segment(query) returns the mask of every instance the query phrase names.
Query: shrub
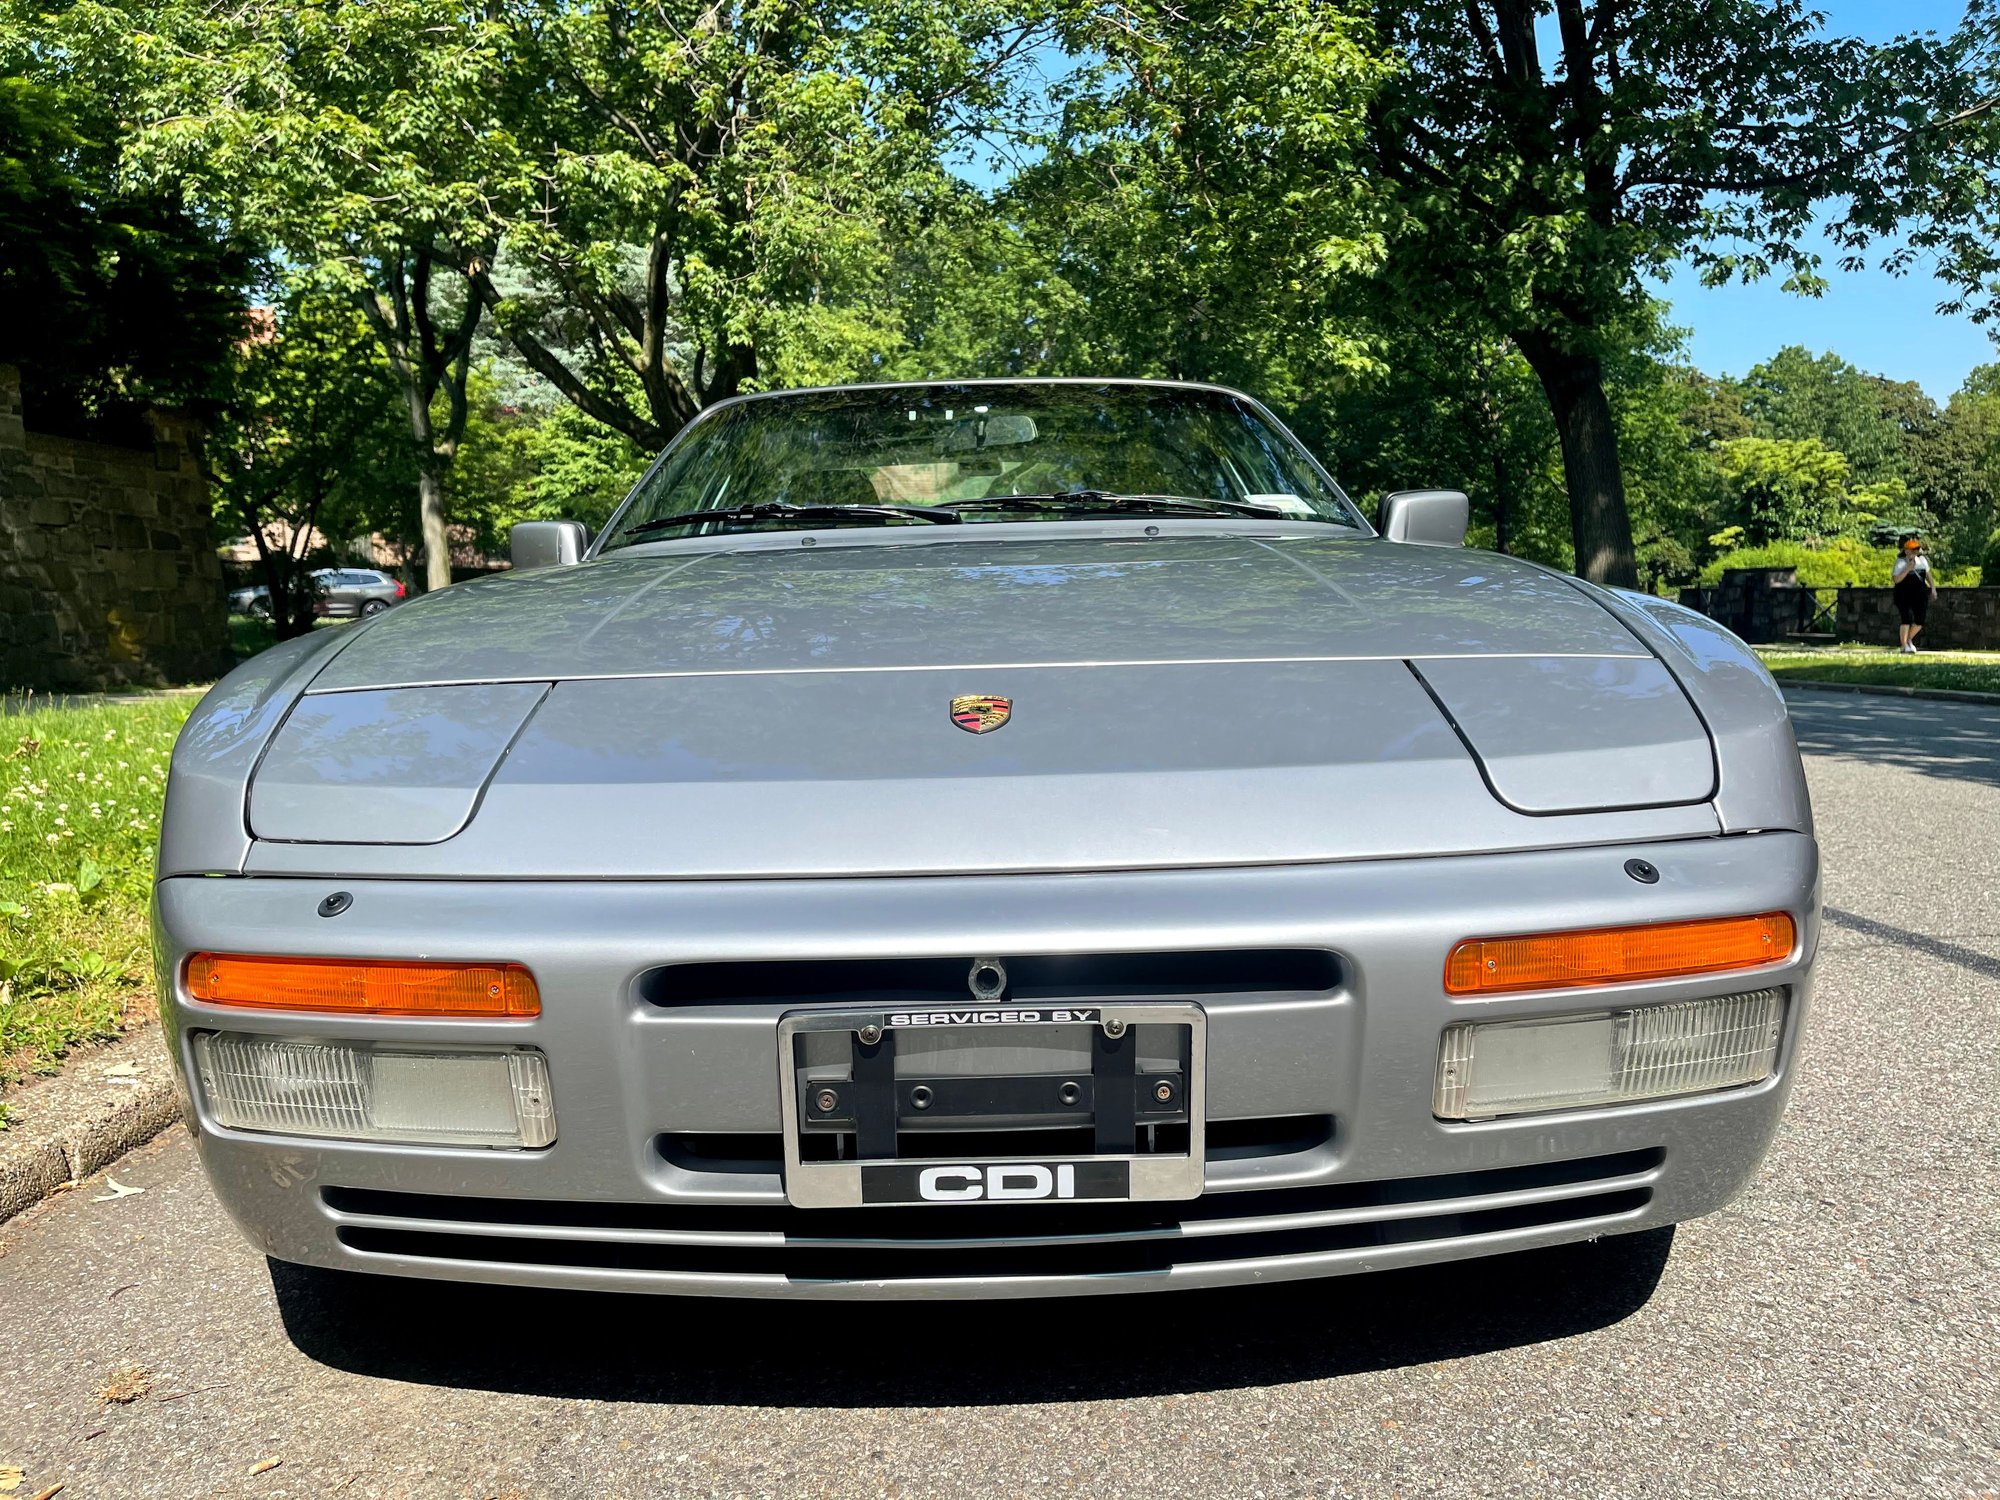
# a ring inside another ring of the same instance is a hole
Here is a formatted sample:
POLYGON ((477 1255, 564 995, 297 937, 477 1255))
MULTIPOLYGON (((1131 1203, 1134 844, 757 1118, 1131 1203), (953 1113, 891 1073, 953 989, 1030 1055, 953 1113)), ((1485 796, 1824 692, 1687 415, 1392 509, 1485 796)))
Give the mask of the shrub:
POLYGON ((2000 529, 1996 529, 1987 540, 1981 561, 1981 578, 2000 585, 2000 529))
POLYGON ((1894 561, 1890 553, 1869 546, 1859 538, 1839 537, 1815 546, 1789 541, 1773 542, 1763 546, 1735 548, 1716 557, 1701 571, 1700 582, 1705 586, 1717 585, 1724 570, 1736 568, 1793 568, 1801 586, 1817 590, 1862 585, 1887 586, 1894 561))

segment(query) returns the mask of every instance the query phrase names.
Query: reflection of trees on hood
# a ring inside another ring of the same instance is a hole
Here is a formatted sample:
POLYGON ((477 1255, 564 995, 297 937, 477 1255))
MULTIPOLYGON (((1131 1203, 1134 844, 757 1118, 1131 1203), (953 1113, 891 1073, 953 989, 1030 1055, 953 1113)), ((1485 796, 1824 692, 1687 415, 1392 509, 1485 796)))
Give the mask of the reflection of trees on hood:
POLYGON ((978 540, 914 543, 881 535, 824 537, 812 548, 760 539, 733 549, 627 550, 595 563, 468 584, 385 615, 333 662, 323 685, 857 666, 1374 655, 1395 658, 1417 639, 1428 649, 1473 651, 1527 634, 1538 650, 1570 650, 1575 634, 1603 630, 1603 612, 1557 576, 1493 555, 1328 537, 1251 538, 1175 531, 1167 521, 1159 538, 1058 536, 1006 522, 982 528, 978 540))

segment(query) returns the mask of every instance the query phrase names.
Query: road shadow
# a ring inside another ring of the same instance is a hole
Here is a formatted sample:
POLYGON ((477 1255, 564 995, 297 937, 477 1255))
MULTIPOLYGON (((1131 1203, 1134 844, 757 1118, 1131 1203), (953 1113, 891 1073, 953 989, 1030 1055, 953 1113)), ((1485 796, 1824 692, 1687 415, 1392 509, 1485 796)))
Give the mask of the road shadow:
POLYGON ((1805 754, 1889 765, 1935 777, 2000 786, 2000 708, 1945 701, 1788 689, 1786 694, 1799 747, 1805 754))
POLYGON ((826 1303, 642 1296, 465 1285, 270 1267, 281 1316, 295 1347, 322 1364, 352 1373, 455 1388, 597 1400, 825 1408, 968 1406, 1167 1395, 1264 1386, 1415 1365, 1581 1335, 1616 1324, 1644 1306, 1658 1284, 1674 1238, 1671 1227, 1596 1242, 1370 1275, 1221 1290, 1029 1301, 826 1303))

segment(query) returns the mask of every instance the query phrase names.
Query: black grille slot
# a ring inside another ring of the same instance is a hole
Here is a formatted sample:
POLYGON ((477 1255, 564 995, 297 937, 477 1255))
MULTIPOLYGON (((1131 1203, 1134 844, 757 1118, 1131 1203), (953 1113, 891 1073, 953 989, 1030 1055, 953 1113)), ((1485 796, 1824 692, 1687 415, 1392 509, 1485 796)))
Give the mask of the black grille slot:
MULTIPOLYGON (((1337 955, 1312 948, 1078 955, 999 955, 1007 971, 1006 1002, 1026 1004, 1059 999, 1181 997, 1233 994, 1317 995, 1338 989, 1343 977, 1337 955)), ((664 966, 641 975, 638 992, 649 1003, 664 1007, 746 1003, 787 1004, 826 1003, 876 1009, 963 1004, 969 997, 968 981, 973 955, 958 958, 706 963, 664 966)))
POLYGON ((1331 1115, 1305 1115, 1233 1120, 1209 1120, 1205 1126, 1206 1160, 1213 1162, 1299 1154, 1328 1145, 1334 1137, 1335 1121, 1331 1115))
POLYGON ((783 1136, 779 1133, 694 1133, 663 1133, 656 1138, 656 1148, 666 1161, 687 1171, 729 1174, 776 1174, 783 1170, 783 1136))
POLYGON ((368 1253, 600 1269, 782 1275, 800 1280, 1103 1273, 1464 1237, 1626 1213, 1646 1205, 1649 1187, 1598 1185, 1658 1168, 1665 1153, 1652 1149, 1557 1163, 1369 1183, 1211 1194, 1187 1202, 802 1210, 790 1206, 587 1203, 429 1195, 335 1187, 321 1190, 327 1207, 346 1215, 426 1221, 420 1227, 344 1224, 338 1231, 343 1244, 368 1253), (1542 1189, 1574 1189, 1546 1202, 1453 1209, 1449 1200, 1542 1189), (701 1244, 701 1237, 749 1234, 775 1237, 760 1245, 701 1244), (546 1230, 546 1234, 496 1236, 467 1232, 480 1224, 546 1230), (1255 1227, 1201 1232, 1203 1224, 1255 1219, 1255 1227), (565 1238, 565 1232, 633 1235, 633 1240, 565 1238), (1345 1210, 1358 1221, 1326 1224, 1314 1218, 1345 1210), (679 1242, 656 1244, 643 1236, 673 1233, 679 1242))

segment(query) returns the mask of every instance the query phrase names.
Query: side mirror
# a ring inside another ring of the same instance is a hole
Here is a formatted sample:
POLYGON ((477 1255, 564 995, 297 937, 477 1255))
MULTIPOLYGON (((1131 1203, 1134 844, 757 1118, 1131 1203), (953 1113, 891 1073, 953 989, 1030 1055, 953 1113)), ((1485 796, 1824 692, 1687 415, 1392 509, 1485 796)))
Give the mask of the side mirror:
POLYGON ((1456 548, 1463 545, 1469 522, 1469 500, 1465 493, 1452 490, 1411 490, 1392 493, 1382 501, 1380 531, 1390 541, 1456 548))
POLYGON ((574 564, 580 560, 589 540, 587 529, 580 523, 568 521, 518 523, 512 527, 510 535, 510 552, 512 567, 517 570, 574 564))

